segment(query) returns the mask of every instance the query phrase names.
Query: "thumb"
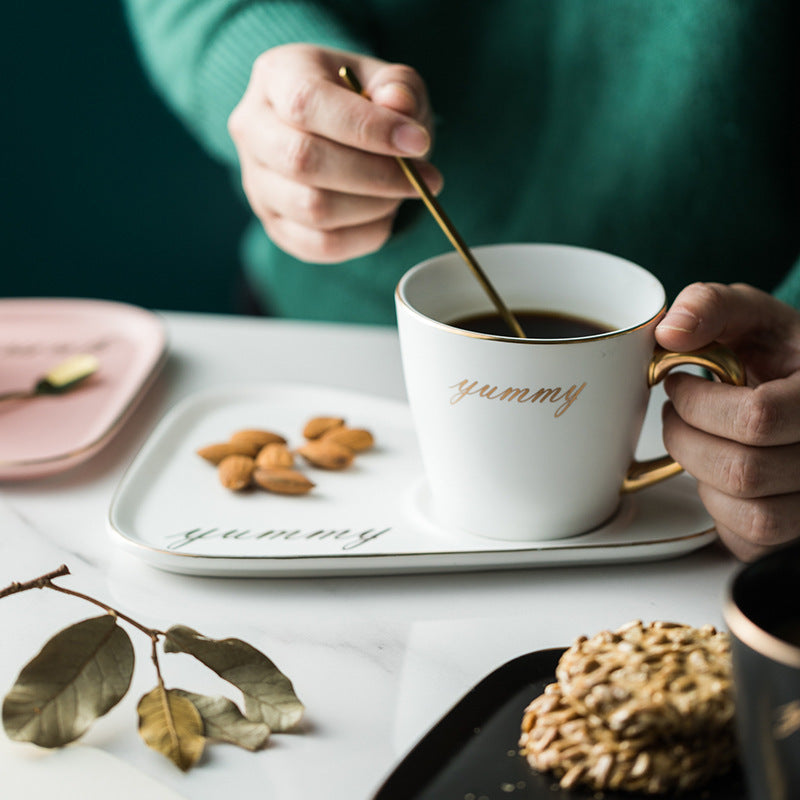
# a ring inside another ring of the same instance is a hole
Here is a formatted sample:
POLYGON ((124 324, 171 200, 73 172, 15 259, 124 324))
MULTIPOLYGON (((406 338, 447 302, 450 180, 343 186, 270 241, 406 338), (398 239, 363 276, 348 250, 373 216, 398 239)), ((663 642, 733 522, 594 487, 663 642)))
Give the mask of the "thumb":
POLYGON ((755 332, 770 335, 790 324, 791 309, 767 293, 744 284, 725 285, 714 283, 695 283, 682 290, 656 329, 655 335, 659 344, 668 349, 681 352, 703 347, 716 340, 731 347, 746 338, 751 338, 755 332))

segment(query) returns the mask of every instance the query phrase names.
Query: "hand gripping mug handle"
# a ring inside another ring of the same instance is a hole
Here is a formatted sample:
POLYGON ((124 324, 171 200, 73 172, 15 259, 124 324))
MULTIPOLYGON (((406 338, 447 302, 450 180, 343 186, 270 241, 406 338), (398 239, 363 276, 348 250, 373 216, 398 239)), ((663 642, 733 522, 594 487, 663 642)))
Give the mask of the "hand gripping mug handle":
MULTIPOLYGON (((656 347, 648 369, 648 386, 652 387, 661 381, 672 368, 681 365, 696 365, 706 368, 725 383, 741 386, 745 384, 745 374, 743 366, 735 354, 725 346, 714 343, 704 348, 686 353, 673 352, 656 347)), ((621 489, 625 493, 640 490, 681 472, 683 468, 669 456, 664 456, 642 461, 633 460, 629 468, 621 489)))

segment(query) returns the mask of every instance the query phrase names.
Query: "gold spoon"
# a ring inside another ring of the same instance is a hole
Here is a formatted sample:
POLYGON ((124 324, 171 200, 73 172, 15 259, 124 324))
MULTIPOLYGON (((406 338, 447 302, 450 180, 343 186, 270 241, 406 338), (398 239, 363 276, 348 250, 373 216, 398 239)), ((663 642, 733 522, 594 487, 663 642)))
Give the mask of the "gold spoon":
POLYGON ((68 391, 87 378, 98 369, 99 363, 96 357, 90 354, 77 354, 68 358, 51 369, 36 382, 32 388, 7 392, 0 395, 0 400, 21 399, 42 395, 60 394, 68 391))
MULTIPOLYGON (((500 297, 459 233, 423 180, 412 162, 408 159, 398 156, 396 159, 406 176, 418 193, 430 212, 455 248, 468 265, 499 313, 514 335, 520 338, 526 338, 522 327, 500 297)), ((346 66, 340 66, 339 75, 350 89, 368 99, 370 99, 351 69, 346 66)))

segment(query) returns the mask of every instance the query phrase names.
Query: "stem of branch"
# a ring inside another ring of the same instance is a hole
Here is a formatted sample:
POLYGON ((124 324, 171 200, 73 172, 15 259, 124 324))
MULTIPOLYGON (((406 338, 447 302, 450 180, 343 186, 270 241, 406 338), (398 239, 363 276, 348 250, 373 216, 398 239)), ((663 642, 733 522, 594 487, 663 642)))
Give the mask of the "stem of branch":
POLYGON ((98 606, 107 612, 127 622, 141 631, 155 641, 159 632, 145 626, 138 622, 132 618, 97 599, 77 591, 69 589, 51 583, 46 585, 52 589, 59 592, 85 600, 98 606))
POLYGON ((151 636, 151 659, 154 665, 156 671, 158 683, 161 689, 165 691, 165 687, 162 674, 160 668, 157 649, 157 637, 155 634, 151 636))
POLYGON ((0 598, 31 589, 49 588, 53 590, 85 600, 98 606, 107 612, 127 622, 147 635, 155 643, 159 635, 163 635, 162 632, 146 627, 127 615, 88 595, 52 583, 53 579, 69 575, 70 571, 66 565, 61 565, 60 567, 35 579, 20 583, 16 581, 0 591, 0 598))
POLYGON ((52 579, 65 576, 70 574, 68 567, 62 564, 60 567, 35 579, 21 583, 15 581, 0 591, 0 598, 31 589, 40 589, 51 586, 52 579))

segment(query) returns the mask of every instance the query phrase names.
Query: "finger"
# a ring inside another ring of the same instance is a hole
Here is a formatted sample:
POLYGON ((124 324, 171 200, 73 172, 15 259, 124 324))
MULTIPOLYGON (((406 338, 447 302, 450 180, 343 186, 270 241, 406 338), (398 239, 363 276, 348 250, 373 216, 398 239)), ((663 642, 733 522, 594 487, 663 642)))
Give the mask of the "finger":
POLYGON ((669 402, 663 409, 663 439, 667 451, 686 471, 700 482, 712 486, 730 496, 741 498, 754 498, 787 493, 800 492, 800 444, 796 444, 773 447, 755 447, 745 445, 701 431, 687 424, 669 402))
POLYGON ((309 263, 326 264, 338 263, 365 255, 376 251, 386 242, 391 233, 394 215, 371 223, 329 231, 323 231, 305 226, 274 214, 267 214, 261 220, 270 239, 283 250, 301 260, 309 263))
POLYGON ((362 79, 365 83, 365 89, 373 102, 415 119, 422 124, 430 131, 432 124, 432 113, 425 84, 418 72, 405 65, 399 64, 379 65, 375 71, 370 70, 368 63, 366 74, 362 79))
POLYGON ((306 227, 324 231, 361 225, 393 216, 402 200, 398 199, 367 197, 311 187, 288 179, 257 164, 253 164, 247 171, 247 177, 243 176, 243 182, 250 205, 258 217, 269 213, 282 217, 306 227))
POLYGON ((412 118, 360 96, 340 83, 336 70, 327 75, 275 68, 273 60, 265 59, 254 66, 254 75, 266 101, 284 123, 300 130, 308 131, 357 149, 385 155, 422 157, 430 150, 431 136, 427 129, 412 118))
POLYGON ((715 527, 722 543, 738 560, 745 562, 749 562, 753 561, 769 552, 772 548, 756 544, 740 536, 735 532, 718 522, 715 527))
MULTIPOLYGON (((391 198, 404 198, 417 196, 415 191, 394 158, 363 152, 281 123, 270 109, 262 108, 248 120, 241 120, 236 132, 237 150, 250 156, 264 166, 293 181, 320 188, 358 195, 391 198)), ((420 174, 435 194, 442 190, 443 180, 438 170, 425 161, 416 163, 420 174)))
POLYGON ((785 342, 791 329, 796 335, 798 324, 796 311, 764 292, 743 284, 726 285, 715 283, 695 283, 682 290, 656 329, 656 338, 663 347, 673 350, 684 351, 702 347, 716 340, 733 347, 743 339, 752 339, 753 332, 759 332, 759 338, 764 336, 777 342, 785 342))
POLYGON ((413 117, 419 114, 418 100, 405 84, 398 82, 389 82, 379 85, 376 89, 367 91, 373 102, 402 114, 413 117))
POLYGON ((693 427, 727 439, 757 446, 791 445, 800 442, 800 373, 763 383, 756 387, 739 387, 707 380, 687 373, 675 372, 665 378, 664 388, 679 416, 693 427))
POLYGON ((701 483, 698 487, 699 496, 717 525, 717 530, 728 546, 748 559, 761 552, 791 541, 797 536, 796 521, 800 512, 800 494, 784 495, 753 500, 732 498, 713 488, 701 483))

